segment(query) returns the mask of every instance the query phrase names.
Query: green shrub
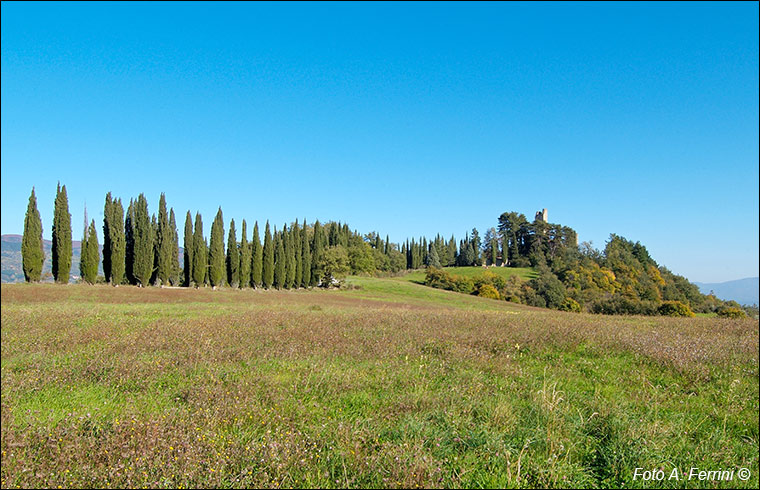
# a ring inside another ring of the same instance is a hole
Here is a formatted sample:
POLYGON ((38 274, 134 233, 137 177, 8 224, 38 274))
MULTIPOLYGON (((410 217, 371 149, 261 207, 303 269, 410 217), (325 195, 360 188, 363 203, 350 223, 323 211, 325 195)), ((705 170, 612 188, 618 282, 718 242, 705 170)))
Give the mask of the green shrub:
POLYGON ((571 298, 566 298, 564 302, 560 305, 559 309, 563 311, 577 312, 581 312, 581 307, 578 302, 571 298))
POLYGON ((500 299, 500 295, 497 289, 493 286, 489 284, 482 284, 477 291, 477 296, 494 299, 500 299))
POLYGON ((664 316, 683 317, 694 317, 695 315, 687 304, 685 304, 679 301, 665 301, 658 309, 659 314, 664 316))
POLYGON ((717 316, 725 318, 746 318, 747 316, 744 310, 740 308, 732 307, 720 307, 717 311, 717 316))

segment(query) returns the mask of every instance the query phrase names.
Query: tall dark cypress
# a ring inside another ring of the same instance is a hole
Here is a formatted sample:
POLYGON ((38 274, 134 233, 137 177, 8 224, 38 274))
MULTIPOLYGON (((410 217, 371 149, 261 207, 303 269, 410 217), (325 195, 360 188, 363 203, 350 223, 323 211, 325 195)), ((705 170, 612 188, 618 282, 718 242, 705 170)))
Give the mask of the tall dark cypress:
POLYGON ((282 234, 283 238, 284 258, 285 262, 284 267, 285 271, 284 280, 284 287, 290 289, 293 287, 295 278, 295 260, 292 234, 292 230, 287 230, 284 226, 282 234))
POLYGON ((22 266, 26 282, 39 282, 41 278, 42 269, 44 261, 44 253, 42 235, 42 227, 41 218, 37 206, 37 202, 34 187, 29 198, 28 206, 25 217, 24 227, 21 250, 22 254, 22 266))
MULTIPOLYGON (((252 252, 251 279, 251 285, 256 288, 263 286, 263 267, 264 263, 263 256, 263 247, 260 241, 258 223, 255 222, 252 240, 251 244, 252 252)), ((267 224, 267 231, 268 229, 268 222, 267 224)), ((269 284, 271 285, 271 279, 269 284)))
POLYGON ((133 227, 134 237, 134 255, 133 274, 138 284, 142 287, 149 285, 150 280, 153 274, 155 257, 154 246, 154 230, 149 216, 147 200, 144 195, 140 193, 134 207, 134 223, 133 227))
POLYGON ((209 281, 212 287, 216 288, 223 285, 225 273, 225 260, 224 247, 223 224, 223 217, 221 209, 219 207, 216 217, 212 223, 209 247, 209 281))
POLYGON ((236 238, 236 232, 234 219, 232 218, 228 235, 227 250, 226 263, 227 281, 230 286, 236 288, 239 286, 239 272, 240 260, 238 246, 236 238))
POLYGON ((127 209, 125 219, 125 272, 126 278, 129 284, 137 284, 134 274, 134 263, 135 257, 134 240, 135 234, 134 229, 135 215, 134 217, 135 207, 134 201, 130 198, 130 203, 127 209))
POLYGON ((294 278, 293 276, 292 287, 298 288, 300 287, 303 274, 302 261, 302 257, 301 234, 299 225, 297 220, 296 220, 291 230, 292 244, 292 253, 294 257, 295 265, 294 278))
POLYGON ((179 263, 179 257, 178 232, 176 224, 175 214, 173 208, 170 208, 169 228, 171 237, 171 241, 170 250, 171 258, 170 275, 169 279, 172 286, 178 286, 180 283, 180 279, 181 271, 179 263))
POLYGON ((97 238, 97 234, 94 220, 92 220, 87 233, 86 234, 86 240, 83 240, 81 260, 82 268, 81 266, 82 279, 89 284, 94 284, 97 278, 98 264, 100 259, 99 254, 99 246, 97 238), (86 241, 86 247, 83 245, 86 241))
POLYGON ((437 254, 437 249, 434 243, 430 247, 430 252, 428 255, 428 265, 437 268, 441 269, 441 265, 438 253, 437 254))
POLYGON ((157 269, 156 273, 157 281, 160 285, 164 285, 168 284, 172 273, 172 252, 174 236, 174 232, 170 225, 166 202, 165 194, 161 192, 159 204, 156 241, 157 259, 157 269))
POLYGON ((264 241, 262 253, 263 257, 262 280, 263 287, 269 289, 272 285, 274 281, 275 255, 274 245, 272 242, 272 237, 269 224, 267 220, 266 224, 264 241))
POLYGON ((126 250, 124 222, 124 209, 120 198, 112 201, 111 212, 111 223, 109 227, 109 232, 111 237, 110 242, 111 283, 115 285, 123 284, 126 279, 125 274, 125 258, 126 250))
POLYGON ((205 281, 207 270, 207 252, 205 239, 203 236, 203 225, 200 213, 196 213, 194 230, 193 234, 192 271, 192 275, 196 288, 205 285, 205 281))
POLYGON ((153 265, 151 275, 149 280, 149 284, 154 285, 158 282, 157 271, 158 271, 159 253, 158 243, 157 239, 158 233, 158 224, 155 213, 151 217, 151 226, 153 241, 153 265))
POLYGON ((184 230, 183 252, 184 272, 184 283, 185 287, 190 287, 193 280, 192 268, 193 266, 193 255, 194 247, 192 218, 189 209, 186 215, 184 230))
POLYGON ((278 233, 274 238, 275 248, 274 246, 275 254, 274 272, 273 283, 276 289, 281 289, 285 284, 285 266, 286 260, 283 243, 283 239, 282 235, 278 233))
POLYGON ((112 273, 111 244, 111 235, 113 209, 113 200, 110 192, 108 192, 106 196, 104 207, 103 232, 104 243, 103 244, 103 268, 105 280, 108 284, 111 282, 112 273))
POLYGON ((59 183, 58 186, 54 211, 54 219, 52 231, 52 263, 53 275, 56 283, 68 284, 72 258, 72 247, 71 216, 68 209, 68 202, 66 188, 65 184, 62 188, 59 183))
POLYGON ((312 260, 309 240, 308 238, 306 221, 305 218, 301 232, 302 234, 301 242, 302 250, 302 268, 301 287, 305 288, 311 286, 311 273, 312 269, 311 262, 312 260))
POLYGON ((89 256, 87 252, 88 238, 88 218, 86 205, 84 209, 83 234, 80 243, 80 258, 79 267, 80 277, 83 282, 85 279, 85 272, 90 266, 88 263, 89 256))
POLYGON ((313 235, 312 256, 311 258, 312 270, 310 286, 316 286, 318 283, 322 272, 319 266, 320 260, 324 250, 324 240, 322 227, 318 220, 314 223, 313 235))
POLYGON ((239 279, 240 288, 247 288, 251 283, 251 264, 252 260, 251 251, 251 247, 247 239, 247 228, 246 221, 243 219, 241 231, 240 254, 239 279))

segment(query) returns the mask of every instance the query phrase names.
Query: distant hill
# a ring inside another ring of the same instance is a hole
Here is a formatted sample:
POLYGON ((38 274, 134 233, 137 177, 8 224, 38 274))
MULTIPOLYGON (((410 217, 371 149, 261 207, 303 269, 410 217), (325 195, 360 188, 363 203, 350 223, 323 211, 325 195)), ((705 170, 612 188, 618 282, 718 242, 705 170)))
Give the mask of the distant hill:
POLYGON ((760 297, 759 288, 760 278, 754 277, 719 283, 704 283, 694 282, 703 294, 709 294, 712 290, 716 297, 725 300, 733 300, 743 305, 760 304, 759 295, 760 297))
MULTIPOLYGON (((1 269, 1 274, 0 278, 2 283, 7 283, 24 282, 24 277, 22 263, 21 249, 22 235, 5 234, 0 237, 1 269)), ((43 240, 43 246, 45 255, 45 259, 43 265, 43 282, 52 282, 52 242, 48 240, 43 240)), ((81 241, 72 241, 72 266, 70 272, 70 281, 74 282, 79 279, 79 269, 81 250, 81 241)), ((98 274, 103 276, 102 259, 102 243, 101 246, 101 259, 98 266, 98 274)), ((180 264, 182 264, 183 258, 183 250, 180 246, 180 264)))
MULTIPOLYGON (((22 235, 3 235, 0 237, 1 267, 1 278, 3 283, 24 282, 24 277, 22 263, 21 249, 22 235)), ((43 240, 43 246, 45 255, 45 259, 43 265, 43 282, 48 281, 52 282, 52 242, 48 240, 43 240)), ((76 281, 79 277, 79 269, 81 250, 81 241, 72 241, 72 266, 70 272, 70 281, 76 281)), ((98 274, 103 275, 102 263, 99 263, 98 274)))

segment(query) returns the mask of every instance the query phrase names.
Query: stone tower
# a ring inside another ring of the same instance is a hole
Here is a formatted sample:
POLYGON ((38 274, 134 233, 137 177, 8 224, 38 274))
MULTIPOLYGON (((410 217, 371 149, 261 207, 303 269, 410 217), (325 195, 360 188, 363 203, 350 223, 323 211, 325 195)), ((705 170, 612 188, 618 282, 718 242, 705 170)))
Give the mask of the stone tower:
POLYGON ((542 211, 537 211, 535 215, 535 220, 537 221, 539 220, 548 223, 548 213, 546 208, 543 208, 542 211))

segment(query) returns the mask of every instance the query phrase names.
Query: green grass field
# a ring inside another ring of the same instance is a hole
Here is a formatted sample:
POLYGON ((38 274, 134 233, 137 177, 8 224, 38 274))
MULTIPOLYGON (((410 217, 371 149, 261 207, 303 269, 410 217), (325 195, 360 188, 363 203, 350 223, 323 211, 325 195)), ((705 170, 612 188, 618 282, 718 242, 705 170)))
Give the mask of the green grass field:
POLYGON ((354 289, 331 291, 194 290, 72 285, 2 285, 2 487, 89 487, 433 487, 756 488, 758 484, 758 321, 713 318, 613 317, 544 310, 424 287, 411 274, 397 278, 349 278, 354 289), (687 477, 693 467, 703 470, 735 470, 733 480, 710 482, 687 477), (636 468, 664 470, 664 481, 633 480, 636 468), (746 482, 735 475, 741 467, 751 472, 746 482), (669 479, 676 467, 680 479, 669 479))
MULTIPOLYGON (((536 277, 536 272, 531 268, 494 267, 447 267, 443 269, 450 274, 471 278, 481 275, 486 271, 490 272, 507 279, 511 276, 515 275, 525 280, 529 280, 536 277)), ((416 270, 394 278, 396 279, 423 284, 426 274, 425 270, 416 270)))

